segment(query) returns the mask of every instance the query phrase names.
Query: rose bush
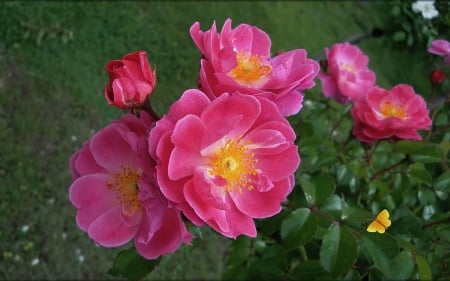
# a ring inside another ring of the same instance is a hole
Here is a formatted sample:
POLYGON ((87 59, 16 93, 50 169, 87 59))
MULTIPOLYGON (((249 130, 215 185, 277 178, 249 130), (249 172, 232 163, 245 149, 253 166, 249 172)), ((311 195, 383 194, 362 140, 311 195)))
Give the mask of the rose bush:
MULTIPOLYGON (((121 246, 134 238, 134 247, 119 254, 110 273, 122 277, 143 277, 156 267, 163 256, 190 242, 193 237, 184 224, 201 239, 200 225, 210 227, 220 234, 233 239, 222 279, 272 279, 276 280, 321 279, 390 280, 421 279, 427 280, 446 275, 436 264, 446 258, 446 244, 440 242, 448 231, 446 214, 448 193, 449 172, 448 167, 449 138, 448 127, 448 95, 432 98, 445 83, 445 72, 435 72, 431 77, 431 100, 430 104, 408 84, 398 84, 387 90, 375 84, 375 73, 368 68, 369 58, 358 47, 345 42, 336 44, 325 50, 326 60, 322 61, 323 73, 319 74, 324 95, 317 91, 302 110, 303 90, 312 89, 319 64, 307 58, 305 49, 281 52, 270 58, 271 39, 262 30, 244 23, 232 29, 228 18, 219 34, 214 23, 210 30, 202 32, 198 22, 191 26, 190 33, 201 54, 198 89, 187 89, 161 118, 153 111, 148 100, 141 105, 131 101, 131 113, 100 130, 70 160, 73 182, 69 190, 70 200, 77 210, 77 225, 100 245, 110 247, 121 246), (423 142, 420 130, 430 130, 423 142), (430 265, 433 261, 437 273, 431 273, 430 265), (301 110, 301 115, 284 118, 301 110), (331 102, 323 96, 348 105, 331 102), (302 153, 301 171, 299 149, 302 153)), ((141 85, 142 75, 129 75, 128 67, 120 63, 110 84, 121 90, 122 77, 131 85, 141 85)), ((132 67, 138 74, 147 59, 142 52, 134 52, 140 64, 132 67)), ((445 49, 435 45, 431 47, 432 52, 446 56, 445 49)))

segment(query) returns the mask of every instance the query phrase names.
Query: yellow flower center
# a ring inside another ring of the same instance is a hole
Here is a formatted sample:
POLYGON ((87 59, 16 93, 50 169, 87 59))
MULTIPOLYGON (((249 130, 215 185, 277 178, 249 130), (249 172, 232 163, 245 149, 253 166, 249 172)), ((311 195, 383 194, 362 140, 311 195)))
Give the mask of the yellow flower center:
POLYGON ((236 59, 237 57, 237 66, 231 70, 228 74, 238 83, 244 85, 252 87, 258 87, 260 84, 266 82, 268 78, 267 76, 271 73, 272 67, 268 64, 263 62, 262 58, 257 55, 250 55, 246 53, 237 52, 236 59))
POLYGON ((241 193, 243 188, 250 190, 254 187, 250 185, 251 177, 257 174, 256 165, 257 161, 254 157, 254 153, 251 153, 247 148, 248 142, 241 142, 231 139, 226 142, 224 146, 216 150, 212 159, 212 166, 209 174, 214 177, 219 177, 226 180, 225 191, 231 192, 237 189, 241 193))
POLYGON ((381 113, 384 117, 388 118, 390 117, 394 117, 402 119, 405 119, 407 116, 405 108, 393 103, 389 102, 383 102, 380 106, 381 113))
POLYGON ((122 207, 122 210, 125 215, 131 215, 137 211, 141 206, 140 202, 138 198, 139 191, 138 186, 138 181, 140 178, 141 173, 130 167, 124 166, 120 171, 111 173, 111 178, 107 185, 109 189, 115 192, 120 203, 122 207))
POLYGON ((342 70, 343 70, 354 73, 356 70, 354 66, 350 64, 344 63, 342 66, 342 70))

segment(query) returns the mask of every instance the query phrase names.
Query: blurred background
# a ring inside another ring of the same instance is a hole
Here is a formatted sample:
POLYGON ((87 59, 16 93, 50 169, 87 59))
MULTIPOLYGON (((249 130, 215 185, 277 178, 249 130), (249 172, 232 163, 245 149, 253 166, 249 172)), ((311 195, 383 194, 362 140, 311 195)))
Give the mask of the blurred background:
MULTIPOLYGON (((370 1, 285 1, 127 1, 121 2, 95 1, 1 1, 0 6, 0 279, 115 279, 106 273, 112 265, 115 256, 122 249, 109 249, 98 247, 76 226, 74 209, 68 199, 68 189, 71 183, 68 159, 92 134, 122 114, 120 110, 108 106, 103 96, 103 86, 109 80, 103 66, 109 61, 138 50, 146 50, 151 66, 156 67, 158 83, 151 99, 157 113, 163 115, 185 89, 196 87, 200 55, 189 34, 189 28, 196 21, 200 22, 202 30, 209 29, 215 19, 219 30, 226 18, 232 18, 233 27, 241 23, 255 25, 268 33, 272 40, 272 52, 301 48, 306 49, 310 58, 318 59, 322 57, 324 48, 338 42, 353 40, 370 58, 369 67, 377 73, 377 84, 388 89, 399 82, 413 85, 417 92, 426 95, 429 88, 425 44, 412 48, 394 41, 383 31, 391 23, 390 2, 370 1)), ((190 279, 219 279, 223 271, 230 241, 205 227, 200 230, 199 236, 192 247, 183 246, 175 253, 164 258, 158 268, 148 276, 147 280, 190 279)), ((305 99, 322 94, 318 79, 316 87, 305 94, 305 99)))

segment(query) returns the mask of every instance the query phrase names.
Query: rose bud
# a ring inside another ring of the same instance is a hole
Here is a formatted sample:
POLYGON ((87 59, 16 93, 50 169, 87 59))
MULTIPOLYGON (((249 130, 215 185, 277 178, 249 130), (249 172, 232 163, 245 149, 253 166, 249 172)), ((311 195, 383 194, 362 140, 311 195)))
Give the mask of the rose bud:
POLYGON ((435 69, 430 73, 429 78, 431 82, 431 83, 436 84, 440 84, 444 82, 447 76, 446 73, 441 71, 437 69, 435 69))
POLYGON ((138 51, 126 55, 120 60, 112 60, 106 64, 105 69, 108 73, 109 77, 109 81, 105 86, 104 93, 109 104, 120 108, 127 109, 140 107, 152 92, 156 83, 156 73, 151 68, 148 61, 146 51, 138 51))

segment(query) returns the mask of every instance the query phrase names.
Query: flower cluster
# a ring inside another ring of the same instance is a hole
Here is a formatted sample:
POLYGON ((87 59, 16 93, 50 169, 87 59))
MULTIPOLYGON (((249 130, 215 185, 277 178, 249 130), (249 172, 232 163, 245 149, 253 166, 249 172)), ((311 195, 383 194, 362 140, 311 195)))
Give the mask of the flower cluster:
POLYGON ((298 149, 294 142, 297 136, 285 117, 301 111, 304 90, 312 88, 320 67, 318 63, 308 58, 305 50, 300 49, 289 51, 274 57, 270 56, 271 40, 265 32, 253 26, 242 24, 233 29, 228 18, 219 34, 214 23, 209 31, 201 31, 198 23, 194 23, 190 29, 191 36, 201 53, 198 89, 187 89, 161 118, 151 109, 149 98, 156 85, 156 72, 151 68, 144 50, 125 55, 121 60, 112 60, 105 66, 110 79, 103 90, 108 104, 132 111, 95 133, 69 160, 73 181, 69 189, 69 197, 77 211, 76 224, 97 243, 106 247, 122 246, 132 240, 138 253, 149 260, 175 251, 182 243, 189 244, 193 237, 187 226, 188 221, 197 226, 207 225, 226 237, 235 238, 240 235, 256 237, 255 219, 271 217, 281 211, 281 205, 293 189, 295 172, 301 163, 298 149))
MULTIPOLYGON (((368 57, 356 46, 346 43, 336 43, 330 49, 325 49, 326 59, 324 63, 324 71, 318 75, 321 81, 324 97, 332 98, 342 103, 352 102, 351 114, 354 121, 353 134, 363 142, 372 143, 378 140, 388 139, 395 140, 399 139, 418 140, 422 139, 417 130, 429 130, 431 123, 425 100, 415 92, 411 86, 404 84, 395 85, 391 90, 383 89, 375 84, 375 73, 368 68, 368 57)), ((449 54, 444 51, 446 45, 440 44, 440 48, 434 45, 431 50, 440 55, 449 54)))

